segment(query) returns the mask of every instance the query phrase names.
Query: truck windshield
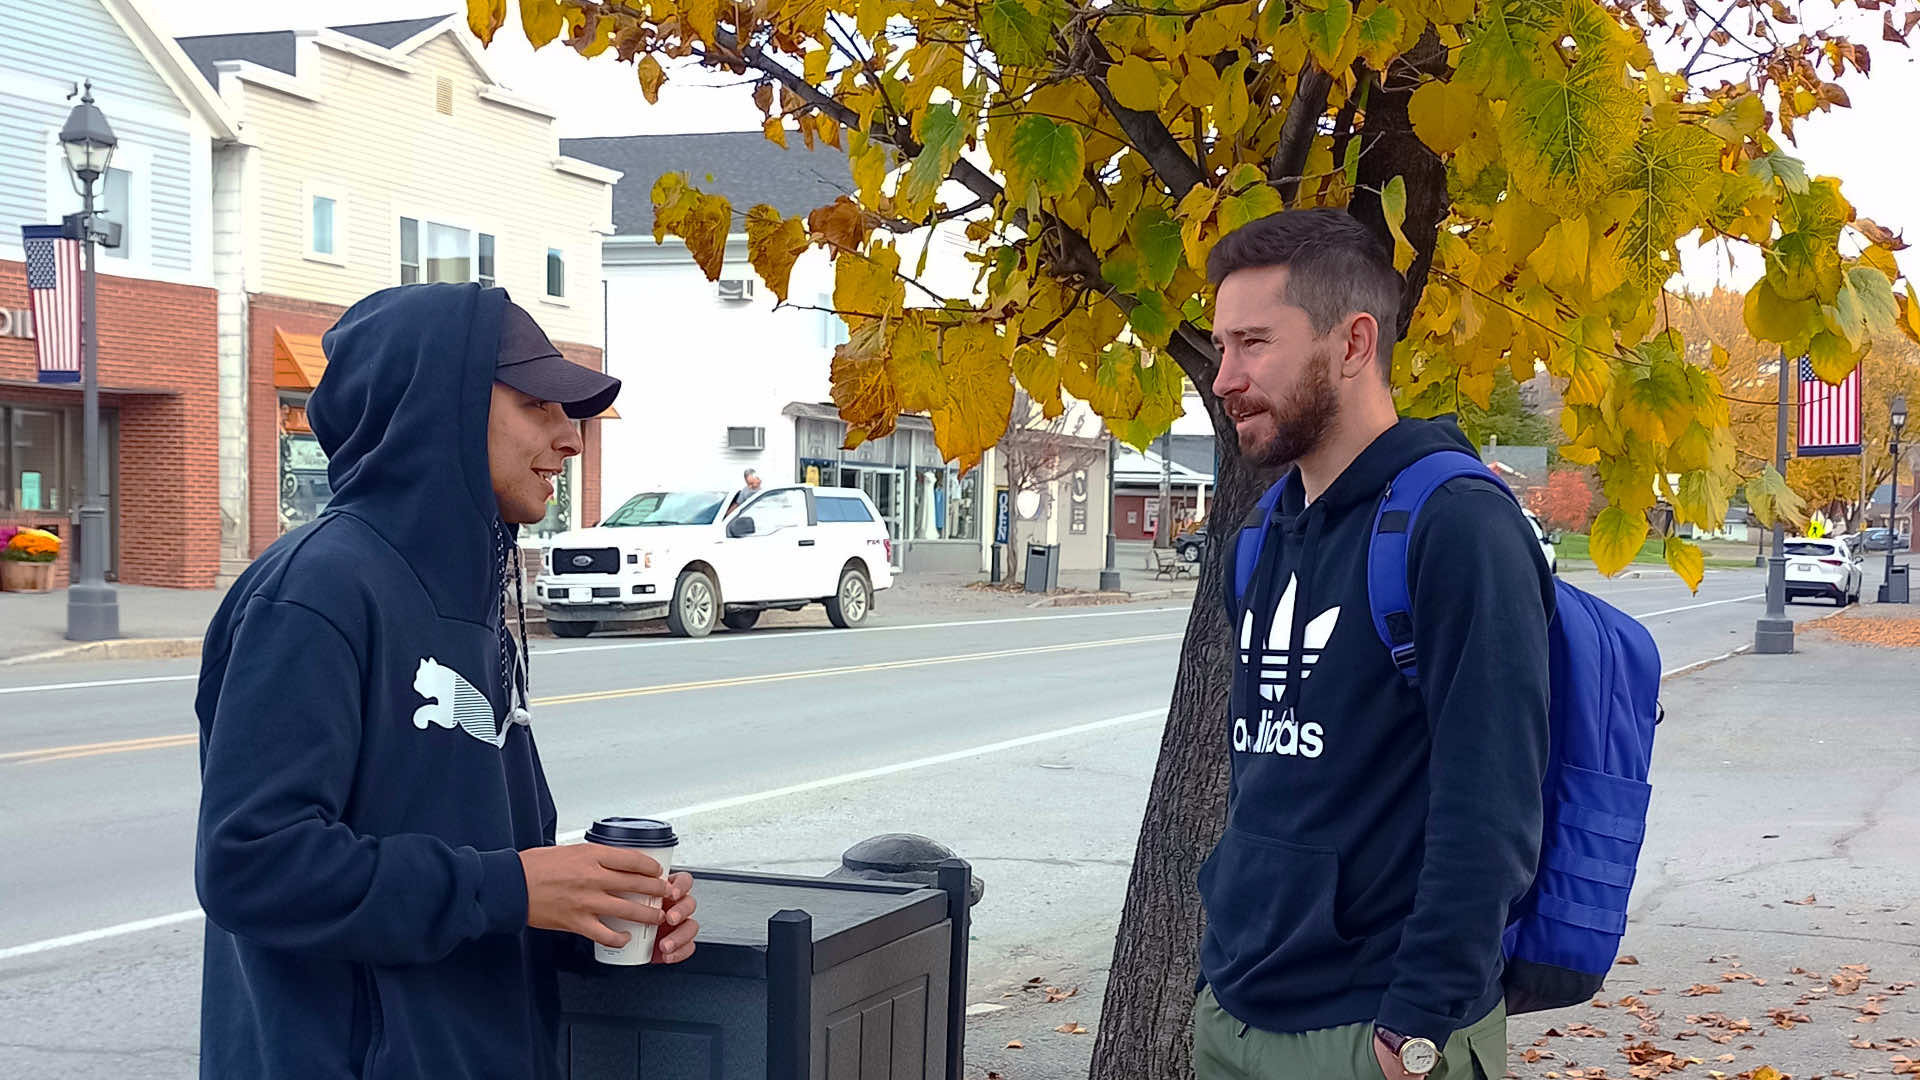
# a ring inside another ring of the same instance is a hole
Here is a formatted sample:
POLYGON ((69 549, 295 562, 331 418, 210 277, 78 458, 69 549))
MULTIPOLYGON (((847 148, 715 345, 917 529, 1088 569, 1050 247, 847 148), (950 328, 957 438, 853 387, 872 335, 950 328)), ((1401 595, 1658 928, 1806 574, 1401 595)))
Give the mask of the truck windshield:
POLYGON ((700 525, 710 524, 715 520, 726 497, 725 493, 704 491, 648 492, 633 496, 601 524, 610 527, 700 525))

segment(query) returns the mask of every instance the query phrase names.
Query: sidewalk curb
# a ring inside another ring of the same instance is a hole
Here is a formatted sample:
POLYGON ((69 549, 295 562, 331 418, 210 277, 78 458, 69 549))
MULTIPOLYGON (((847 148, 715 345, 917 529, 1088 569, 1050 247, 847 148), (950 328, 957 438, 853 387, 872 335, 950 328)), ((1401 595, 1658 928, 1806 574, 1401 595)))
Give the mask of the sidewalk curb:
MULTIPOLYGON (((1734 658, 1752 653, 1753 645, 1748 643, 1718 656, 1699 661, 1662 673, 1661 683, 1691 674, 1734 658)), ((1852 608, 1848 607, 1801 620, 1794 625, 1796 639, 1803 630, 1814 627, 1823 622, 1846 614, 1852 608)))
POLYGON ((1196 590, 1178 590, 1172 588, 1128 593, 1123 591, 1110 592, 1072 593, 1047 597, 1031 602, 1026 606, 1030 609, 1111 605, 1146 601, 1189 598, 1195 595, 1196 590))
POLYGON ((0 660, 0 667, 39 663, 86 660, 139 660, 191 658, 200 655, 203 641, 197 638, 155 638, 147 639, 129 638, 83 643, 0 660))

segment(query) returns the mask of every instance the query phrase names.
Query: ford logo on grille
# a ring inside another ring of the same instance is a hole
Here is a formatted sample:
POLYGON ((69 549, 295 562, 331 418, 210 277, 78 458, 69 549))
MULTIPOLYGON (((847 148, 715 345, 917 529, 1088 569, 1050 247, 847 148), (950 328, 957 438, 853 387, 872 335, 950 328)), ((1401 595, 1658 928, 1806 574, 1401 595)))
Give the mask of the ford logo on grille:
POLYGON ((584 554, 574 555, 571 561, 575 567, 588 567, 592 565, 594 561, 591 556, 584 554))

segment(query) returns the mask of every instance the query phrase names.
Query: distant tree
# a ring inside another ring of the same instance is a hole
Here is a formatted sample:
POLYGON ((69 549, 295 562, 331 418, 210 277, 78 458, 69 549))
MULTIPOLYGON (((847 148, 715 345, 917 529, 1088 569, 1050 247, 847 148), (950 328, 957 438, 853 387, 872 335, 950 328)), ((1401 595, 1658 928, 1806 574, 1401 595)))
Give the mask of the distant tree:
POLYGON ((1595 492, 1586 475, 1579 470, 1560 470, 1552 473, 1547 484, 1534 490, 1529 497, 1530 508, 1547 527, 1577 532, 1584 532, 1591 523, 1595 492))
POLYGON ((1458 416, 1464 431, 1479 445, 1487 445, 1492 437, 1501 445, 1554 446, 1560 442, 1554 424, 1534 411, 1522 395, 1520 385, 1509 372, 1502 370, 1496 373, 1493 389, 1484 408, 1467 398, 1461 399, 1458 416))

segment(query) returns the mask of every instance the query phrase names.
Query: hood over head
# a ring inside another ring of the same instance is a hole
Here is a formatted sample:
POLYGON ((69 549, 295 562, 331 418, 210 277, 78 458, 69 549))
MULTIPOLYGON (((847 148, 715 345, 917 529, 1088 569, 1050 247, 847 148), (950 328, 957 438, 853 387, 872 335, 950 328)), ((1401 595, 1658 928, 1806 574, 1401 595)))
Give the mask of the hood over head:
POLYGON ((508 295, 504 290, 471 284, 438 283, 401 286, 377 292, 354 304, 322 339, 328 365, 307 406, 308 420, 329 460, 328 475, 334 494, 327 511, 356 516, 393 545, 414 569, 442 614, 485 624, 497 620, 499 593, 495 546, 500 517, 489 468, 488 429, 492 389, 508 295))

